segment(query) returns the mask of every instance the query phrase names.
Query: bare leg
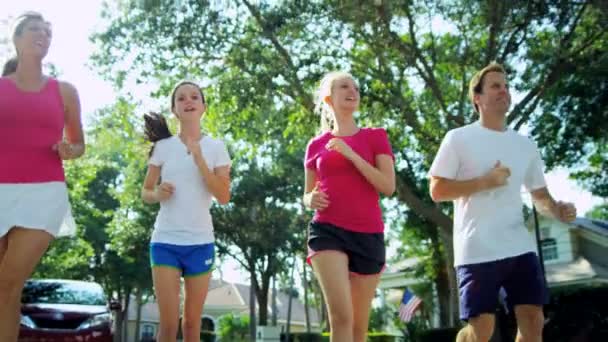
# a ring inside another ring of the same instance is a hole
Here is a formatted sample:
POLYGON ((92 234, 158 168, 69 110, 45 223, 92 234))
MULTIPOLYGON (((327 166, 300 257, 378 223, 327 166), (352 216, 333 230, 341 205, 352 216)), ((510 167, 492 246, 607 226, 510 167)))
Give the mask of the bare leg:
POLYGON ((542 335, 544 320, 544 315, 541 306, 533 305, 517 305, 515 308, 515 312, 518 328, 518 333, 516 339, 517 342, 542 342, 542 335))
POLYGON ((344 253, 336 251, 322 251, 311 258, 312 265, 320 284, 327 304, 331 333, 330 342, 353 342, 353 311, 350 286, 348 264, 348 258, 344 253))
POLYGON ((4 257, 6 251, 8 247, 8 234, 4 235, 5 236, 0 237, 0 264, 1 264, 4 257))
POLYGON ((185 278, 185 294, 182 327, 184 342, 196 342, 200 341, 201 319, 204 304, 207 294, 212 272, 209 272, 203 275, 188 277, 185 278))
POLYGON ((494 328, 495 318, 493 314, 482 314, 478 316, 470 319, 469 318, 469 323, 459 331, 456 340, 458 342, 487 342, 492 336, 494 328))
POLYGON ((0 341, 5 342, 17 341, 20 317, 21 296, 24 284, 33 272, 36 266, 47 249, 53 237, 45 231, 36 229, 29 229, 18 227, 14 227, 3 237, 0 243, 0 252, 3 256, 0 260, 0 341))
POLYGON ((369 318, 372 301, 375 295, 375 291, 380 279, 380 274, 376 274, 374 275, 353 275, 350 282, 352 294, 351 295, 353 305, 354 323, 353 330, 354 342, 365 342, 367 335, 369 323, 369 318))
POLYGON ((174 268, 161 266, 157 266, 152 268, 154 288, 159 308, 160 320, 159 330, 157 336, 157 342, 176 342, 179 324, 180 288, 180 283, 181 271, 174 268))

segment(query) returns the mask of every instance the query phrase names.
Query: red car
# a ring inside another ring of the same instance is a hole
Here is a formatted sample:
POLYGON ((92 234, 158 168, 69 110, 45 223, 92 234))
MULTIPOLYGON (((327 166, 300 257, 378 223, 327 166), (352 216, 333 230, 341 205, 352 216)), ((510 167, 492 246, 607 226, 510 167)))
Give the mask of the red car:
POLYGON ((120 310, 120 305, 116 303, 108 303, 102 288, 99 284, 92 282, 68 280, 40 279, 31 279, 26 282, 22 296, 21 323, 19 341, 24 342, 42 341, 47 342, 59 341, 64 342, 78 341, 87 342, 111 342, 113 338, 112 310, 120 310))

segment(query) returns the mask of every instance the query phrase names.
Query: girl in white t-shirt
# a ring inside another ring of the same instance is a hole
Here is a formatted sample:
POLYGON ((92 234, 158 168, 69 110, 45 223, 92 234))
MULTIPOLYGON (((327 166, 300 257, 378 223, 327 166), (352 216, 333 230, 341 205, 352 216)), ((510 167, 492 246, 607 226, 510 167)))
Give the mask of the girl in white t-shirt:
POLYGON ((182 319, 182 329, 184 341, 199 341, 201 317, 214 262, 214 238, 210 210, 212 196, 221 204, 226 204, 230 198, 230 158, 223 142, 201 134, 200 121, 206 110, 205 98, 200 87, 193 82, 180 82, 174 89, 171 96, 171 110, 179 121, 179 132, 175 137, 170 133, 166 121, 161 115, 153 113, 145 115, 145 134, 147 139, 154 143, 149 157, 147 174, 142 187, 142 200, 147 203, 160 203, 160 210, 156 219, 150 245, 150 254, 154 287, 160 314, 160 326, 157 339, 161 341, 176 340, 180 315, 180 277, 184 278, 185 296, 182 319))

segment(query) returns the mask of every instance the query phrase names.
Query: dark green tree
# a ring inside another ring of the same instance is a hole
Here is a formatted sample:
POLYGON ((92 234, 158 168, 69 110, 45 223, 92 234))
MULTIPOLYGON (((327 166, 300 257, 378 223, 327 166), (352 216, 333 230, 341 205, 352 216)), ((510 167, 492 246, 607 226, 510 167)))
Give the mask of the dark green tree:
MULTIPOLYGON (((456 291, 452 264, 452 222, 448 205, 436 205, 429 199, 426 173, 445 131, 476 120, 467 98, 467 84, 474 71, 495 60, 507 66, 516 99, 507 122, 515 129, 529 133, 539 144, 550 167, 588 159, 598 147, 598 139, 607 126, 605 106, 593 106, 605 96, 607 41, 605 8, 597 1, 456 1, 397 0, 393 1, 240 1, 227 4, 210 1, 121 1, 115 10, 104 13, 109 22, 108 28, 92 37, 100 48, 93 60, 99 71, 120 86, 133 81, 158 81, 161 94, 176 79, 187 76, 208 79, 215 103, 209 113, 216 130, 248 145, 253 155, 279 143, 302 157, 306 141, 315 133, 317 119, 313 114, 313 88, 324 72, 334 69, 349 69, 360 82, 363 101, 358 119, 361 125, 378 125, 388 129, 397 160, 398 189, 396 197, 420 223, 402 226, 419 232, 419 239, 441 245, 437 250, 443 256, 435 267, 438 281, 449 285, 439 288, 441 298, 448 298, 452 305, 443 305, 443 324, 456 323, 456 291), (584 92, 571 93, 568 89, 588 89, 584 92)), ((404 246, 416 245, 421 241, 403 241, 404 246)))
POLYGON ((294 186, 285 174, 290 170, 272 165, 260 165, 253 160, 239 159, 236 164, 232 189, 232 199, 227 206, 215 206, 212 210, 219 254, 232 256, 251 277, 258 304, 258 325, 268 325, 269 291, 272 277, 286 270, 286 261, 291 261, 298 250, 302 250, 305 242, 305 218, 297 209, 290 206, 286 201, 291 199, 294 186))

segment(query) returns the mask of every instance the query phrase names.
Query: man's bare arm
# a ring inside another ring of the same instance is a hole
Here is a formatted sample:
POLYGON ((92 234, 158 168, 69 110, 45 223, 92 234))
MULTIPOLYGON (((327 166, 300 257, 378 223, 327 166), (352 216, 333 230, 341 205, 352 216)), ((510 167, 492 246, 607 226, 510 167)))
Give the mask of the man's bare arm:
POLYGON ((434 202, 449 201, 462 197, 467 197, 475 193, 505 185, 510 174, 510 169, 504 166, 498 161, 494 167, 485 175, 469 180, 454 180, 441 177, 431 176, 430 183, 430 195, 434 202))
POLYGON ((531 193, 533 200, 535 206, 541 215, 548 217, 555 218, 563 222, 569 222, 575 219, 577 214, 576 209, 572 203, 557 201, 553 198, 546 187, 545 187, 532 191, 531 193))

